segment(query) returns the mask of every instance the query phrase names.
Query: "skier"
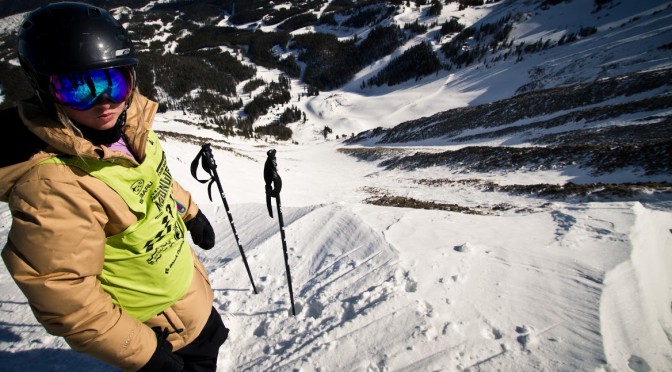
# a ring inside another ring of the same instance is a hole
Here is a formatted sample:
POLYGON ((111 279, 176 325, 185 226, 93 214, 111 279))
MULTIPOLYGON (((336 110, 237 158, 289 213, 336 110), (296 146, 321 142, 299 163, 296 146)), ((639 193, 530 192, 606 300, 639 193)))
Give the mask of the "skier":
POLYGON ((28 14, 19 28, 18 54, 21 65, 37 96, 0 113, 0 122, 12 146, 3 146, 0 155, 0 200, 8 202, 13 218, 2 258, 17 285, 26 296, 36 318, 50 334, 61 336, 73 349, 125 370, 158 371, 215 371, 219 349, 229 332, 213 305, 213 292, 203 266, 185 239, 186 230, 190 232, 193 242, 204 249, 213 248, 215 239, 213 229, 188 192, 173 180, 166 163, 166 157, 151 126, 158 105, 138 93, 135 68, 139 60, 126 31, 106 10, 82 3, 64 2, 47 5, 28 14))

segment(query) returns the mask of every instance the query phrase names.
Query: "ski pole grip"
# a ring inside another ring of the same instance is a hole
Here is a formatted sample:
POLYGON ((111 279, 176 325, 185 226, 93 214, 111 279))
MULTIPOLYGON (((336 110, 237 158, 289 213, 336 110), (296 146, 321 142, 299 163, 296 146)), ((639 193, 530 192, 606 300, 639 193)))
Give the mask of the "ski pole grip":
POLYGON ((196 156, 193 160, 191 164, 191 173, 194 178, 201 183, 205 183, 211 180, 213 175, 212 169, 215 167, 210 167, 209 164, 205 164, 210 160, 206 160, 206 158, 212 159, 212 153, 210 148, 210 144, 204 144, 196 156), (199 163, 202 167, 211 177, 210 179, 200 179, 197 174, 199 163), (206 157, 206 151, 208 155, 206 157))
POLYGON ((266 193, 273 197, 278 197, 280 193, 282 186, 282 181, 277 171, 277 164, 275 155, 276 153, 276 149, 272 149, 267 152, 267 158, 264 169, 264 177, 266 184, 266 193))
POLYGON ((207 144, 202 145, 202 150, 203 154, 202 163, 203 168, 209 173, 212 174, 211 170, 213 171, 217 168, 211 148, 210 143, 205 143, 207 144))

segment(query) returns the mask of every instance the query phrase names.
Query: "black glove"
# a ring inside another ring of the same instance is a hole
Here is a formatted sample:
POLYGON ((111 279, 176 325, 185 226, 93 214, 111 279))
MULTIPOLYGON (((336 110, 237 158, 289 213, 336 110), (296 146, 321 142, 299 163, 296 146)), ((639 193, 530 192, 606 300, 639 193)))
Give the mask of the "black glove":
POLYGON ((193 242, 203 249, 208 250, 214 247, 215 239, 214 231, 210 223, 204 214, 199 210, 195 217, 185 223, 187 228, 191 234, 193 242))
POLYGON ((150 359, 138 372, 178 372, 183 371, 184 366, 184 362, 181 357, 172 352, 172 344, 166 340, 167 334, 161 331, 160 327, 154 327, 153 329, 157 338, 157 347, 150 359))

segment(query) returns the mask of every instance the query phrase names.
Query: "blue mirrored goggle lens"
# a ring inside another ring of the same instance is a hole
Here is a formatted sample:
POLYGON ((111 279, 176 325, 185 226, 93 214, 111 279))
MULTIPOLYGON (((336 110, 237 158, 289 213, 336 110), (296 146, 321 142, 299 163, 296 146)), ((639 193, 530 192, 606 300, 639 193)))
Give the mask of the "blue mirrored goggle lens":
POLYGON ((101 96, 104 95, 115 103, 121 103, 127 99, 132 89, 130 74, 127 69, 121 68, 111 68, 107 69, 95 70, 81 73, 73 73, 54 75, 51 76, 51 80, 54 96, 57 101, 66 106, 79 110, 86 110, 92 107, 101 96))

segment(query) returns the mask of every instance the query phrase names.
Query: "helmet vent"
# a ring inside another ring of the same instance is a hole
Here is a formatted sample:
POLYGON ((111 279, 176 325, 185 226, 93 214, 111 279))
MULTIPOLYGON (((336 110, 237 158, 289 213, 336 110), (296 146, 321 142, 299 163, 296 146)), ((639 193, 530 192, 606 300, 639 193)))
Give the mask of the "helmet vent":
POLYGON ((89 7, 87 10, 89 17, 98 17, 102 16, 102 13, 100 9, 92 7, 89 7))
POLYGON ((23 30, 27 30, 31 29, 34 25, 35 24, 31 21, 28 20, 24 22, 23 23, 21 26, 23 30))

